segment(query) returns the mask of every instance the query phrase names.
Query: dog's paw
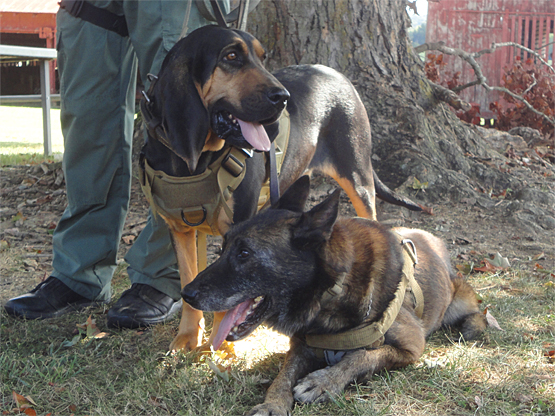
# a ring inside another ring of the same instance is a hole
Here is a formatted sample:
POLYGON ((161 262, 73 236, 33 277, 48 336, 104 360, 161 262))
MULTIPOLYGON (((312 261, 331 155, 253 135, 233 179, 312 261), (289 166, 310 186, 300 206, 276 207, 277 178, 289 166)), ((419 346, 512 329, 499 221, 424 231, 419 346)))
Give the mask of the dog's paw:
POLYGON ((331 395, 332 396, 339 394, 342 390, 342 386, 338 386, 329 373, 328 367, 311 373, 299 381, 293 389, 294 398, 299 402, 306 403, 321 403, 329 400, 331 395))
POLYGON ((199 333, 192 334, 188 334, 184 333, 185 334, 178 333, 174 339, 171 343, 169 349, 171 351, 176 351, 189 352, 195 349, 199 344, 199 333))
POLYGON ((245 415, 247 416, 291 416, 290 410, 286 408, 275 403, 264 403, 254 407, 250 412, 245 415))

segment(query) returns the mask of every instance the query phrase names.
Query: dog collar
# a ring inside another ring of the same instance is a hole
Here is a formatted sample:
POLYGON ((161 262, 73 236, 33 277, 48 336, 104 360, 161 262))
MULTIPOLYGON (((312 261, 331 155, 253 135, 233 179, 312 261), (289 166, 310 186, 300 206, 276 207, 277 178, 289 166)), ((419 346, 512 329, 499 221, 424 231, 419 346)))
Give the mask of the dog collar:
MULTIPOLYGON (((401 280, 398 286, 394 297, 383 314, 380 320, 369 323, 365 322, 350 330, 334 334, 306 335, 305 340, 306 344, 311 347, 319 358, 324 358, 331 366, 330 362, 341 358, 344 354, 337 353, 364 348, 376 348, 383 345, 385 335, 395 320, 402 306, 407 293, 412 293, 415 301, 415 313, 421 318, 424 306, 424 298, 420 287, 414 277, 414 268, 418 261, 414 243, 408 239, 404 239, 397 233, 399 241, 403 248, 404 261, 401 280)), ((322 297, 328 300, 333 296, 334 290, 328 292, 322 297)), ((342 276, 341 282, 346 277, 342 276)))

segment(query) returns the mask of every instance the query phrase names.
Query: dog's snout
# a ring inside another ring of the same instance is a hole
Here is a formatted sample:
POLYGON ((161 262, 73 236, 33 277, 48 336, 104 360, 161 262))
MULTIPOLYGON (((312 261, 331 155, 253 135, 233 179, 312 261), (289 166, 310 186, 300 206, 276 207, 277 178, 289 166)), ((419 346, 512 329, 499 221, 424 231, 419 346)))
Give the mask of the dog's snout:
POLYGON ((189 288, 187 285, 186 287, 184 287, 181 293, 183 300, 187 303, 191 305, 194 304, 198 296, 199 292, 198 290, 193 288, 189 288))
POLYGON ((280 109, 284 108, 290 96, 289 92, 284 88, 279 87, 275 87, 270 89, 267 93, 267 97, 270 102, 276 107, 280 109))

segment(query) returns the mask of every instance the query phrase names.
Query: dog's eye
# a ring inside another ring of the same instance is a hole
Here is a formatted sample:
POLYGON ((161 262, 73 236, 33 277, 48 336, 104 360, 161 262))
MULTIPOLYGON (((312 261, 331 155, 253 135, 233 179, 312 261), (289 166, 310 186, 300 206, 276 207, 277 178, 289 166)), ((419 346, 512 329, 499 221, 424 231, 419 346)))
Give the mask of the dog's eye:
POLYGON ((231 52, 227 54, 224 59, 230 61, 232 61, 237 59, 237 54, 235 52, 231 52))
POLYGON ((244 249, 240 251, 238 255, 239 259, 245 259, 249 257, 250 256, 250 252, 248 250, 244 249))

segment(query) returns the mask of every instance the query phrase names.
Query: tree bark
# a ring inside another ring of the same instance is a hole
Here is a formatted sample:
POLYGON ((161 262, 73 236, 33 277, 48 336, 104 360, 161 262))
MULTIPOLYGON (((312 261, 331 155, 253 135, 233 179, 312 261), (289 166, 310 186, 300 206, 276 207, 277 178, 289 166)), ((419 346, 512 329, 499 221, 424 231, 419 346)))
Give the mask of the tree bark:
POLYGON ((405 0, 263 0, 254 12, 250 14, 247 29, 261 41, 268 51, 267 67, 271 70, 294 64, 323 64, 343 72, 355 85, 368 111, 372 129, 374 155, 373 165, 382 179, 389 185, 413 197, 416 192, 411 187, 416 178, 422 183, 428 182, 428 190, 417 195, 425 203, 435 203, 472 197, 487 205, 494 204, 484 192, 521 188, 518 179, 498 168, 507 162, 503 155, 492 149, 484 138, 490 131, 460 121, 449 108, 434 95, 434 89, 425 76, 422 61, 414 52, 407 34, 409 23, 405 0))

